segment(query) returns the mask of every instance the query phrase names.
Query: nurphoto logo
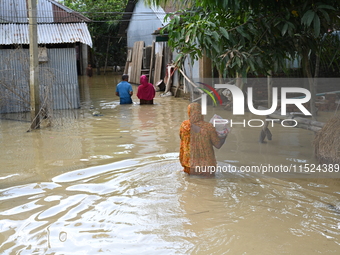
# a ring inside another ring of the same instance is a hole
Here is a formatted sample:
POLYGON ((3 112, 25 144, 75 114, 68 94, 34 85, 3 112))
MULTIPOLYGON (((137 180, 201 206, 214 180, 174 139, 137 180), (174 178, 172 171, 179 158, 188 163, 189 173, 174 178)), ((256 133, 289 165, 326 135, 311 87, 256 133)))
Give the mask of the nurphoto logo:
MULTIPOLYGON (((307 89, 298 87, 281 87, 281 115, 287 115, 287 104, 293 104, 306 116, 311 116, 312 114, 307 110, 303 104, 308 102, 311 98, 311 93, 307 89), (301 93, 305 95, 305 97, 293 98, 287 98, 287 93, 301 93)), ((232 103, 233 115, 245 115, 244 106, 245 98, 243 93, 241 89, 234 85, 226 84, 216 84, 215 87, 217 89, 227 89, 231 92, 233 99, 232 103)), ((249 111, 255 115, 264 116, 269 115, 275 112, 277 108, 278 104, 278 88, 273 86, 272 93, 272 105, 270 109, 262 110, 255 109, 253 102, 253 88, 248 86, 247 91, 247 104, 249 111)), ((258 119, 251 119, 247 121, 244 118, 243 122, 234 122, 234 124, 232 120, 222 120, 220 119, 213 123, 214 127, 217 124, 225 124, 230 123, 231 127, 236 124, 242 124, 245 128, 246 124, 251 127, 262 127, 266 121, 271 122, 274 126, 274 121, 278 121, 280 119, 265 119, 265 121, 258 119)), ((201 97, 201 111, 203 115, 207 115, 207 94, 203 93, 201 97)), ((281 125, 284 127, 294 127, 297 125, 297 121, 293 119, 286 119, 281 121, 281 125)))

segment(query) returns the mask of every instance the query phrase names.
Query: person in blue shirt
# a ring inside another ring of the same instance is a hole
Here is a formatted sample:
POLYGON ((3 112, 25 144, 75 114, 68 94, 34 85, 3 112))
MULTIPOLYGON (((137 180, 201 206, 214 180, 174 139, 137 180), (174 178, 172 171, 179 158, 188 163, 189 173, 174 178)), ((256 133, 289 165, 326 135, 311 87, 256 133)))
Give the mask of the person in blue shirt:
POLYGON ((128 81, 129 77, 127 74, 123 74, 122 77, 122 81, 117 85, 116 90, 116 95, 120 97, 120 104, 131 104, 133 103, 131 97, 133 94, 133 90, 131 85, 128 81))

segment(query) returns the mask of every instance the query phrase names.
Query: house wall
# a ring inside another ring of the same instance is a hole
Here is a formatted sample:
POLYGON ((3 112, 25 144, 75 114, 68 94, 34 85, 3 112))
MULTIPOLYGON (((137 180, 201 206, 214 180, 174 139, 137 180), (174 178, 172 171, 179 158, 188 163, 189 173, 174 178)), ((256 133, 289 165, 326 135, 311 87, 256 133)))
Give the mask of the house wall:
MULTIPOLYGON (((78 80, 76 64, 76 53, 75 48, 60 48, 56 49, 47 49, 47 62, 39 62, 39 73, 40 95, 41 105, 47 98, 49 107, 56 109, 72 109, 80 107, 80 102, 78 80)), ((2 61, 0 72, 0 113, 22 112, 29 111, 30 107, 29 102, 29 49, 19 49, 15 50, 9 49, 0 49, 0 58, 2 61)))
MULTIPOLYGON (((132 49, 136 41, 145 41, 145 46, 151 46, 155 38, 152 33, 159 28, 165 26, 162 22, 165 16, 164 10, 158 11, 146 6, 145 5, 143 0, 139 0, 136 4, 131 18, 127 30, 127 44, 128 48, 132 49)), ((185 63, 184 71, 186 72, 187 76, 195 82, 200 80, 200 65, 199 61, 194 61, 194 66, 191 65, 191 62, 188 58, 185 63)), ((178 86, 178 73, 175 71, 173 79, 173 86, 178 86)), ((165 71, 165 67, 167 63, 163 63, 162 70, 161 79, 164 79, 165 71)), ((177 56, 177 52, 173 52, 173 56, 172 59, 175 60, 177 56)), ((188 85, 188 87, 192 85, 188 85)))
POLYGON ((152 9, 144 5, 144 1, 138 1, 135 6, 134 12, 130 21, 129 26, 127 30, 127 46, 131 48, 133 47, 134 42, 139 41, 144 41, 146 46, 151 46, 153 39, 152 33, 159 28, 163 26, 162 22, 160 20, 156 15, 152 9))

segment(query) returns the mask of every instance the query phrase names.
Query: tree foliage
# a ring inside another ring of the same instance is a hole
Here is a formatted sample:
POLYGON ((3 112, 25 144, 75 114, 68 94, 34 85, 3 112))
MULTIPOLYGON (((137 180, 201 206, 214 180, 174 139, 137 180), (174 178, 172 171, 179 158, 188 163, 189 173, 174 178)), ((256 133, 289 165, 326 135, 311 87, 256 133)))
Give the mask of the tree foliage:
POLYGON ((92 52, 94 65, 98 67, 105 65, 107 60, 109 65, 124 65, 126 54, 125 50, 126 44, 126 39, 118 37, 119 23, 126 6, 128 0, 95 0, 97 1, 89 0, 64 0, 62 4, 76 11, 81 13, 93 21, 88 25, 91 35, 93 43, 93 48, 92 52))
POLYGON ((94 21, 113 21, 121 19, 121 14, 124 10, 127 4, 127 0, 94 0, 96 1, 90 0, 64 0, 64 5, 76 11, 80 12, 94 21))
MULTIPOLYGON (((274 69, 276 70, 283 66, 285 55, 283 52, 291 51, 290 41, 277 36, 271 36, 267 31, 271 29, 269 23, 273 21, 266 17, 259 17, 253 18, 254 14, 250 12, 238 16, 234 16, 228 13, 222 13, 214 11, 207 11, 199 7, 181 11, 180 15, 175 17, 165 30, 169 33, 169 43, 171 47, 180 49, 180 57, 188 55, 193 59, 200 58, 203 53, 207 54, 214 62, 217 68, 226 72, 231 76, 235 76, 236 72, 245 74, 247 72, 264 72, 274 69), (277 47, 281 47, 281 51, 277 51, 277 47)), ((280 32, 276 31, 277 35, 280 32)))
MULTIPOLYGON (((338 14, 339 2, 335 0, 323 0, 323 2, 292 0, 287 1, 277 0, 225 0, 219 1, 207 0, 199 1, 185 1, 185 5, 193 7, 178 11, 166 29, 169 34, 170 46, 178 48, 183 55, 189 55, 194 59, 200 58, 205 51, 219 66, 223 61, 230 75, 235 74, 236 68, 239 72, 256 71, 264 73, 269 70, 276 70, 284 68, 287 56, 293 57, 297 54, 302 55, 305 50, 315 52, 321 50, 323 36, 337 27, 339 22, 338 14)), ((154 4, 166 4, 170 2, 179 2, 181 1, 149 0, 154 4)))
MULTIPOLYGON (((269 72, 285 69, 286 59, 294 59, 297 55, 301 57, 305 74, 309 78, 310 90, 312 97, 311 103, 313 117, 316 113, 314 103, 315 89, 310 61, 311 56, 316 56, 317 60, 323 57, 323 52, 327 51, 330 41, 323 38, 339 27, 339 18, 340 2, 336 0, 231 0, 191 0, 191 7, 178 11, 165 30, 169 33, 169 44, 180 52, 179 59, 188 55, 193 59, 199 58, 206 53, 212 60, 219 71, 233 77, 240 73, 244 78, 248 72, 267 74, 269 72)), ((154 4, 165 4, 169 2, 179 2, 175 0, 170 1, 164 0, 149 0, 154 4)))

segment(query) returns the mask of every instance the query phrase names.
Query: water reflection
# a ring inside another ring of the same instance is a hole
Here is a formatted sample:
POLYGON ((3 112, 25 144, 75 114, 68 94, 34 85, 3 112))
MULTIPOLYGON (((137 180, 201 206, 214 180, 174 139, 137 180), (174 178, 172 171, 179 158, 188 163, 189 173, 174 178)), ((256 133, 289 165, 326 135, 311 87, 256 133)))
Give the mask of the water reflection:
POLYGON ((146 155, 154 153, 159 153, 158 139, 161 139, 162 135, 157 130, 158 123, 156 122, 157 118, 157 110, 155 106, 151 105, 139 105, 134 109, 134 113, 138 117, 132 122, 133 130, 134 130, 132 134, 135 138, 134 143, 142 149, 138 149, 138 155, 146 155))

